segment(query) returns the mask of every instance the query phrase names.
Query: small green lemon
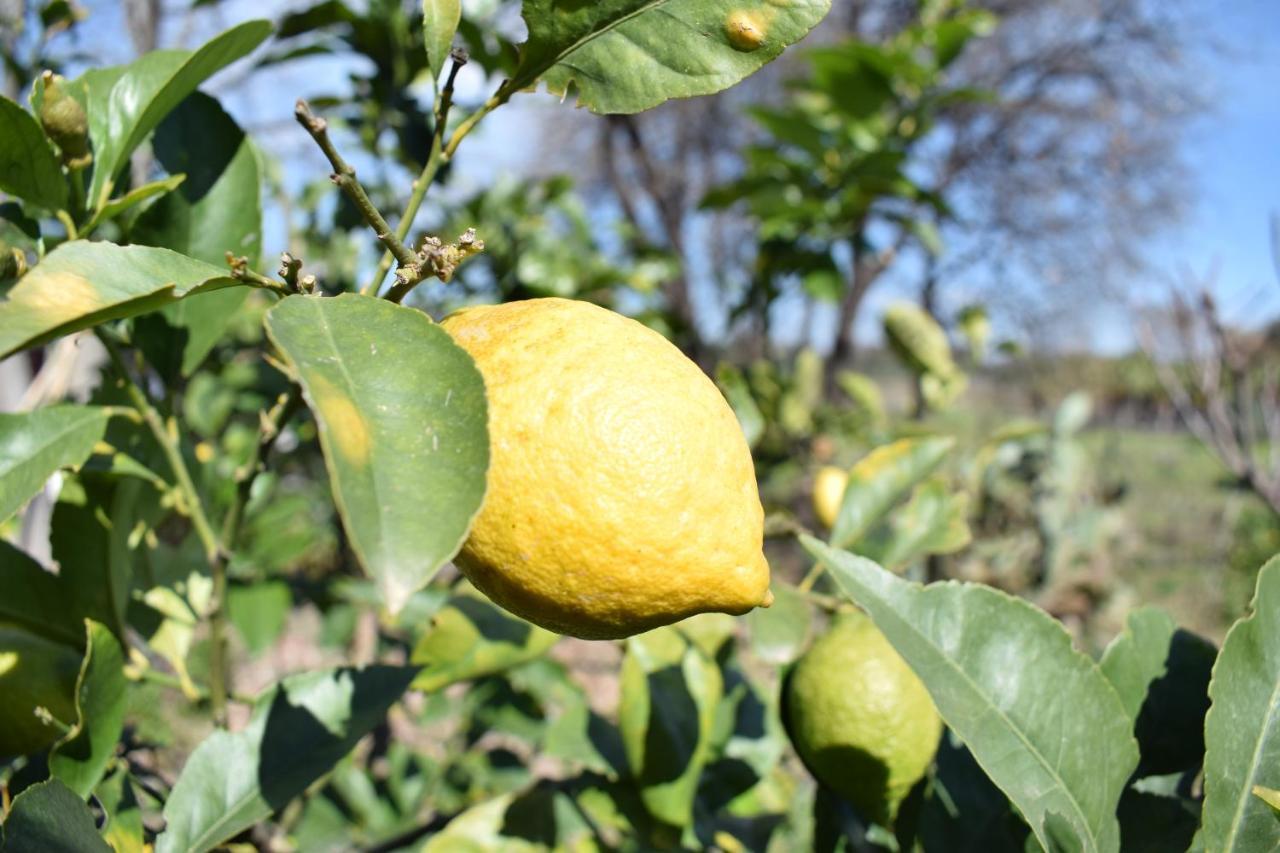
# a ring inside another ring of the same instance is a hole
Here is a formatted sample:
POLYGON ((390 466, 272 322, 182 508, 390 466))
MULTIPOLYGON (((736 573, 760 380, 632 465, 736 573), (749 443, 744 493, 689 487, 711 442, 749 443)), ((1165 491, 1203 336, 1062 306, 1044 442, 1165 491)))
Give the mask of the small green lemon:
POLYGON ((831 628, 801 658, 788 681, 785 699, 789 730, 799 755, 817 778, 856 806, 864 816, 883 825, 891 824, 904 797, 922 777, 935 757, 942 729, 941 718, 924 686, 869 618, 857 612, 838 616, 831 628))
POLYGON ((751 455, 734 414, 712 381, 664 337, 639 323, 587 302, 550 298, 465 309, 443 320, 442 327, 473 357, 486 382, 491 457, 486 498, 456 563, 476 587, 509 611, 559 633, 598 639, 628 636, 702 612, 742 613, 770 602, 768 566, 762 551, 763 519, 751 455))
POLYGON ((829 529, 834 527, 849 478, 848 472, 835 466, 823 466, 816 474, 813 487, 812 498, 813 507, 816 515, 822 524, 829 529))

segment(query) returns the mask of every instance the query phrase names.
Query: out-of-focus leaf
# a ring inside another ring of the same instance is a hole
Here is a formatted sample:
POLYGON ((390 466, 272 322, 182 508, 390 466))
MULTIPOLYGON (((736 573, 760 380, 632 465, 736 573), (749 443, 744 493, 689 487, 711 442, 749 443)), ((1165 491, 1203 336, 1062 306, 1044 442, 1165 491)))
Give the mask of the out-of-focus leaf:
POLYGON ((1054 414, 1053 431, 1056 436, 1065 438, 1074 435, 1086 426, 1092 414, 1092 402, 1090 397, 1087 393, 1077 391, 1067 396, 1054 414))
POLYGON ((1280 842, 1280 825, 1266 803, 1251 794, 1255 786, 1280 789, 1280 558, 1273 558, 1259 572, 1251 614, 1235 623, 1227 635, 1214 668, 1209 693, 1212 704, 1206 717, 1203 822, 1199 838, 1205 850, 1224 851, 1273 850, 1280 842))
POLYGON ((858 541, 912 488, 931 474, 943 461, 954 445, 954 440, 946 437, 927 437, 900 440, 875 449, 852 467, 839 512, 831 536, 831 544, 836 547, 846 547, 858 541))
POLYGON ((292 598, 288 585, 281 581, 271 581, 242 586, 232 586, 228 592, 227 606, 230 619, 251 653, 258 654, 271 646, 279 636, 285 625, 292 602, 292 598))
POLYGON ((667 626, 629 639, 622 666, 619 722, 627 759, 648 812, 670 825, 683 826, 690 822, 699 778, 709 756, 712 731, 723 687, 719 669, 675 630, 667 626))
POLYGON ((809 635, 812 616, 809 605, 802 595, 786 584, 774 583, 771 587, 775 602, 768 608, 756 608, 746 615, 752 649, 762 661, 777 666, 789 664, 797 658, 804 647, 809 635))
POLYGON ((1264 802, 1268 804, 1275 813, 1277 817, 1280 817, 1280 790, 1278 790, 1257 785, 1253 787, 1252 793, 1264 802))
POLYGON ((541 79, 552 93, 565 96, 574 90, 581 105, 596 113, 636 113, 672 98, 711 94, 730 87, 779 55, 786 46, 802 38, 827 14, 830 0, 792 0, 785 4, 760 0, 713 0, 697 4, 664 0, 615 0, 569 5, 548 0, 523 0, 523 14, 530 36, 521 47, 520 62, 507 89, 513 91, 531 88, 541 79))
POLYGON ((149 200, 173 191, 186 180, 186 174, 172 174, 164 178, 145 184, 130 190, 123 196, 108 201, 96 215, 94 221, 83 230, 88 234, 96 224, 116 217, 149 200))
POLYGON ((763 435, 765 428, 764 418, 751 393, 750 387, 740 369, 725 361, 717 367, 716 376, 717 383, 734 411, 749 446, 754 447, 763 435))
MULTIPOLYGON (((251 267, 258 266, 261 240, 261 183, 258 156, 252 143, 214 98, 198 92, 188 97, 158 126, 153 145, 157 160, 171 173, 185 173, 188 179, 177 191, 166 196, 144 212, 129 233, 133 242, 167 248, 216 266, 223 263, 227 252, 247 259, 251 267)), ((181 368, 183 375, 190 375, 209 352, 247 296, 248 289, 238 288, 195 296, 163 308, 167 323, 185 337, 181 368)))
POLYGON ((484 496, 489 453, 486 401, 482 377, 470 357, 422 312, 377 299, 347 294, 333 298, 291 296, 276 304, 267 315, 267 332, 288 361, 319 424, 321 442, 335 497, 353 548, 377 584, 393 614, 458 551, 484 496))
POLYGON ((105 434, 109 413, 102 408, 76 405, 55 405, 29 412, 13 414, 0 414, 0 521, 7 519, 41 489, 52 474, 63 468, 79 469, 105 434))
POLYGON ((896 570, 924 555, 953 553, 967 546, 973 537, 967 523, 968 495, 951 491, 944 479, 934 479, 918 486, 907 505, 892 515, 884 538, 874 536, 857 545, 857 551, 891 569, 896 570))
POLYGON ((283 807, 351 750, 359 739, 382 720, 388 708, 400 697, 412 678, 414 669, 378 666, 359 670, 347 669, 314 672, 287 678, 257 701, 249 726, 238 732, 214 731, 190 756, 164 807, 166 828, 157 841, 157 853, 204 853, 283 807))
POLYGON ((450 53, 454 36, 457 30, 461 17, 461 0, 422 0, 425 44, 429 66, 434 76, 439 76, 450 53))
POLYGON ((265 21, 248 21, 224 32, 194 51, 176 50, 152 51, 125 67, 95 70, 81 79, 90 91, 89 126, 94 149, 93 174, 88 196, 91 209, 99 209, 107 203, 116 177, 132 153, 174 108, 206 79, 227 65, 248 54, 271 34, 271 25, 265 21))
POLYGON ((81 657, 80 650, 8 624, 0 623, 0 720, 0 757, 33 753, 52 743, 75 718, 75 688, 81 657))
POLYGON ((102 836, 116 853, 149 853, 150 847, 145 841, 141 809, 134 793, 127 769, 122 767, 111 774, 96 787, 94 794, 106 814, 106 820, 101 832, 102 836))
POLYGON ((73 241, 58 246, 10 289, 0 304, 0 357, 106 321, 142 314, 192 294, 237 285, 225 269, 196 261, 169 250, 142 246, 120 246, 103 242, 73 241))
POLYGON ((509 614, 476 593, 454 595, 433 617, 431 624, 414 649, 410 662, 422 668, 412 684, 415 690, 433 691, 453 683, 499 672, 537 657, 545 652, 559 639, 558 635, 509 614))
POLYGON ((93 815, 84 801, 57 779, 50 779, 31 786, 14 798, 11 809, 0 831, 0 840, 6 853, 112 853, 111 849, 97 832, 93 815))
POLYGON ((1115 808, 1139 757, 1126 709, 1096 664, 1074 649, 1063 626, 1028 603, 983 585, 947 583, 925 587, 899 579, 866 559, 833 549, 806 535, 801 542, 809 553, 824 563, 844 593, 863 608, 925 684, 946 724, 962 738, 980 765, 1017 806, 1045 849, 1118 851, 1120 838, 1115 808))
POLYGON ((18 104, 4 97, 0 97, 0 190, 38 206, 54 212, 67 206, 67 188, 60 164, 38 121, 18 104))
POLYGON ((449 822, 443 830, 430 838, 421 849, 422 853, 530 853, 537 853, 550 847, 506 834, 503 830, 508 810, 516 800, 516 794, 507 794, 489 800, 467 810, 449 822))
POLYGON ((124 653, 118 640, 106 627, 91 620, 86 620, 87 644, 77 683, 75 705, 77 718, 72 728, 51 750, 48 761, 51 773, 82 798, 88 798, 100 781, 114 753, 123 728, 125 707, 124 653))

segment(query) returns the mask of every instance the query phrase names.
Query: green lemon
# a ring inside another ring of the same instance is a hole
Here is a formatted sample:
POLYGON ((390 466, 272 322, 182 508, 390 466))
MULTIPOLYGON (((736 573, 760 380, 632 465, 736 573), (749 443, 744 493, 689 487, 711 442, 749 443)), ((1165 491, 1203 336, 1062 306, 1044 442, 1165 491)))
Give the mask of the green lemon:
POLYGON ((864 816, 883 825, 891 824, 904 797, 925 773, 935 756, 943 724, 925 687, 872 622, 859 612, 839 615, 830 629, 801 658, 788 681, 785 698, 788 724, 796 749, 815 777, 856 806, 864 816))

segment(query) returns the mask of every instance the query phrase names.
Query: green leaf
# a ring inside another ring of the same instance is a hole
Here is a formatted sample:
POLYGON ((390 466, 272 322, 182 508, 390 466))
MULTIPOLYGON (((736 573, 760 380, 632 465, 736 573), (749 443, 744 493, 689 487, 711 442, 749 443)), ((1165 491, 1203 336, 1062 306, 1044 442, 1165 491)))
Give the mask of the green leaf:
POLYGON ((291 296, 276 304, 266 316, 267 333, 286 357, 319 424, 320 439, 335 498, 354 551, 377 584, 389 609, 394 613, 458 551, 483 500, 489 456, 486 404, 482 377, 469 356, 422 312, 373 298, 347 294, 333 298, 291 296))
POLYGON ((904 439, 876 448, 851 468, 848 482, 831 536, 831 544, 837 548, 848 547, 863 537, 908 491, 931 474, 943 461, 954 445, 954 440, 945 436, 904 439))
POLYGON ((10 624, 0 622, 0 720, 0 758, 33 753, 52 743, 75 718, 75 685, 82 655, 79 650, 10 624))
POLYGON ((1224 852, 1235 851, 1273 850, 1280 842, 1280 826, 1265 802, 1251 795, 1254 786, 1280 788, 1280 558, 1273 558, 1260 570, 1251 615, 1236 622, 1226 636, 1208 689, 1212 703, 1205 722, 1204 804, 1201 837, 1205 849, 1224 852))
POLYGON ((435 614, 429 627, 412 651, 411 663, 423 667, 411 686, 416 690, 434 691, 453 683, 496 673, 538 657, 550 648, 559 639, 558 635, 509 614, 475 592, 454 596, 435 614))
POLYGON ((67 188, 61 166, 38 121, 18 104, 8 98, 0 97, 0 190, 53 212, 67 207, 67 188))
POLYGON ((30 786, 15 798, 0 835, 4 853, 113 853, 97 832, 93 816, 85 802, 56 778, 30 786))
POLYGON ((622 666, 619 722, 626 756, 646 807, 653 816, 671 825, 684 826, 691 822, 694 798, 701 773, 709 757, 716 710, 724 687, 718 667, 673 628, 665 627, 628 639, 622 666))
POLYGON ((748 383, 742 372, 737 366, 724 361, 716 369, 716 382, 733 410, 749 446, 754 447, 764 434, 766 426, 764 417, 753 397, 748 383))
POLYGON ((413 668, 379 666, 362 669, 341 669, 308 673, 287 678, 258 700, 248 726, 240 732, 216 731, 204 740, 190 756, 163 809, 167 827, 157 840, 157 853, 200 853, 211 849, 282 808, 354 748, 355 743, 382 720, 388 708, 400 697, 415 673, 413 668))
POLYGON ((231 587, 228 593, 227 607, 230 619, 251 653, 258 654, 270 647, 283 630, 293 601, 288 585, 282 581, 271 581, 231 587))
POLYGON ((453 40, 461 18, 461 0, 422 0, 424 23, 424 40, 429 66, 434 77, 439 76, 450 54, 453 40))
POLYGON ((103 837, 116 853, 149 853, 150 847, 145 841, 141 809, 134 793, 127 768, 120 767, 95 788, 94 794, 106 815, 106 821, 101 831, 103 837))
POLYGON ((1259 785, 1253 787, 1252 791, 1253 795, 1257 797, 1270 806, 1278 818, 1280 818, 1280 790, 1264 787, 1259 785))
POLYGON ((51 475, 63 468, 77 469, 87 460, 96 444, 103 439, 109 415, 103 408, 72 405, 55 405, 25 413, 0 415, 0 522, 9 518, 40 490, 51 475))
POLYGON ((431 837, 421 849, 422 853, 536 853, 550 848, 506 834, 507 813, 516 800, 516 794, 505 794, 488 800, 466 810, 449 822, 444 830, 431 837))
POLYGON ((19 350, 114 319, 142 314, 192 294, 239 284, 228 276, 227 270, 196 261, 169 250, 140 246, 120 246, 104 242, 73 241, 58 246, 9 290, 6 299, 0 302, 0 359, 19 350))
POLYGON ((250 21, 225 31, 194 51, 172 50, 150 52, 127 66, 100 70, 87 74, 81 79, 88 88, 90 134, 94 148, 94 170, 89 192, 89 208, 97 210, 106 204, 112 191, 115 178, 127 162, 130 155, 173 109, 205 80, 224 67, 251 52, 271 34, 271 25, 265 21, 250 21))
POLYGON ((106 627, 91 620, 85 620, 88 640, 77 683, 75 704, 77 720, 71 731, 52 748, 48 759, 51 773, 82 798, 88 798, 102 778, 111 759, 123 729, 126 683, 123 675, 124 653, 118 640, 106 627))
POLYGON ((944 479, 934 479, 918 486, 906 506, 892 515, 885 538, 874 537, 859 545, 857 551, 889 568, 897 570, 919 557, 931 554, 949 554, 961 550, 973 539, 967 523, 968 495, 951 491, 944 479))
POLYGON ((812 617, 809 605, 803 596, 792 587, 776 581, 771 587, 774 597, 773 604, 767 608, 757 608, 746 614, 752 650, 762 661, 777 666, 788 664, 796 659, 805 646, 809 635, 812 617))
POLYGON ((1144 607, 1129 613, 1124 631, 1109 644, 1100 661, 1100 668, 1111 683, 1130 717, 1136 721, 1151 684, 1165 672, 1165 664, 1170 642, 1176 629, 1173 619, 1164 611, 1154 607, 1144 607))
POLYGON ((866 559, 833 549, 806 535, 800 541, 809 553, 823 562, 844 592, 866 611, 927 687, 946 723, 963 740, 986 773, 1012 799, 1045 849, 1117 851, 1120 838, 1115 808, 1139 757, 1125 708, 1095 663, 1071 647, 1070 636, 1057 621, 1028 603, 986 586, 951 582, 924 587, 899 579, 866 559))
POLYGON ((523 14, 530 36, 521 48, 519 64, 505 92, 527 89, 543 79, 549 91, 563 97, 576 90, 579 104, 598 114, 641 112, 672 98, 711 94, 730 87, 756 71, 810 31, 830 9, 830 0, 791 0, 785 3, 766 0, 601 0, 589 3, 565 3, 554 0, 523 0, 523 14))
POLYGON ((172 191, 182 184, 186 179, 186 174, 174 174, 162 179, 148 183, 130 190, 125 195, 109 200, 96 215, 91 223, 83 229, 83 233, 89 233, 100 222, 110 220, 144 202, 172 191))
MULTIPOLYGON (((248 258, 251 268, 259 263, 261 247, 261 178, 258 151, 235 122, 212 97, 196 91, 174 110, 157 129, 153 145, 157 159, 169 173, 186 173, 187 179, 178 192, 167 195, 142 214, 130 232, 130 241, 170 249, 209 264, 222 265, 227 252, 248 258)), ((181 370, 184 376, 191 375, 219 339, 249 293, 247 289, 237 288, 201 295, 164 307, 165 321, 184 336, 181 370)))

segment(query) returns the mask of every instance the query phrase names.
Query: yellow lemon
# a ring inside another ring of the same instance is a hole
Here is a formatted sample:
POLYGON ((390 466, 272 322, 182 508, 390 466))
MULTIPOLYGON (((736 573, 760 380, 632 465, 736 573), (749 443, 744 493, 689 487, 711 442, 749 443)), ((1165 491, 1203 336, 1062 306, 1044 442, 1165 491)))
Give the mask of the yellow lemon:
POLYGON ((460 310, 441 325, 473 357, 485 380, 489 409, 491 458, 486 498, 457 563, 474 585, 507 610, 554 631, 586 638, 620 638, 710 610, 739 614, 770 603, 768 566, 762 553, 763 517, 751 455, 732 410, 706 375, 661 335, 630 319, 586 302, 549 298, 460 310))
POLYGON ((833 466, 823 466, 816 474, 813 487, 812 502, 815 513, 823 525, 829 529, 834 527, 848 481, 848 473, 843 469, 833 466))
POLYGON ((935 757, 943 723, 925 687, 870 619, 858 612, 839 616, 828 632, 803 655, 789 679, 786 691, 786 709, 789 732, 800 756, 817 778, 856 806, 865 817, 887 826, 892 821, 902 800, 925 773, 935 757))

